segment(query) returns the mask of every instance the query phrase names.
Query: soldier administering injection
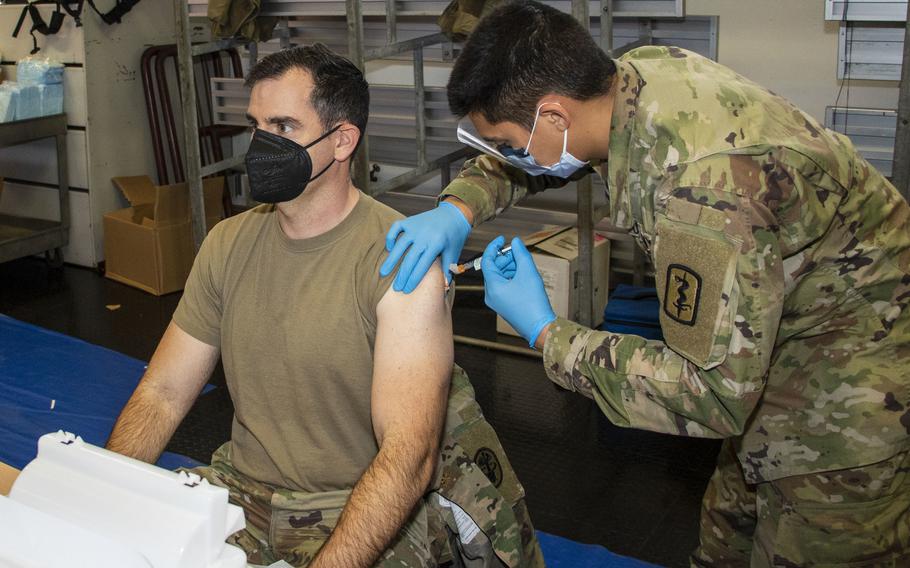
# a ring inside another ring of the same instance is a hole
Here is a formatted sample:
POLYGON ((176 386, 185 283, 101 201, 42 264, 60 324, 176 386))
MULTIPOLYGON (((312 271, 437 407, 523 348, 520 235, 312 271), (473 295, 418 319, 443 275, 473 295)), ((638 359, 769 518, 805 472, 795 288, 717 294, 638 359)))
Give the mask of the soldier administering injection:
POLYGON ((521 239, 512 240, 511 254, 498 254, 505 243, 501 237, 488 245, 482 261, 487 305, 504 317, 531 345, 542 350, 546 373, 555 384, 592 398, 614 424, 686 436, 725 438, 716 470, 703 501, 700 548, 692 555, 692 566, 906 566, 910 558, 910 208, 893 186, 858 153, 847 138, 829 130, 786 100, 705 57, 674 47, 643 47, 611 60, 571 16, 531 0, 501 5, 480 20, 456 62, 448 86, 449 107, 462 119, 460 138, 483 150, 442 193, 438 208, 394 224, 387 237, 386 275, 401 261, 393 287, 408 292, 439 255, 445 268, 456 262, 472 226, 487 221, 525 196, 597 172, 606 182, 613 224, 630 230, 655 267, 665 341, 594 330, 555 316, 531 256, 521 239))

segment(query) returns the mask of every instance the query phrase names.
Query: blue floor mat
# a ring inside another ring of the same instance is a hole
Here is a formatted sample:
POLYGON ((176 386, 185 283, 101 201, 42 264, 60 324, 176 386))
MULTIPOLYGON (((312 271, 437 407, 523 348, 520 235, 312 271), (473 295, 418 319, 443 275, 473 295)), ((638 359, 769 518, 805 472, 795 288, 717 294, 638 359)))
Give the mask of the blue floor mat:
POLYGON ((605 567, 626 568, 656 568, 656 565, 612 553, 602 546, 584 544, 537 530, 538 538, 547 568, 601 568, 605 567))
MULTIPOLYGON (((112 429, 116 418, 135 388, 146 367, 145 363, 122 354, 61 334, 24 323, 0 314, 0 461, 20 469, 35 457, 40 435, 59 430, 73 432, 92 444, 103 447, 112 429)), ((170 469, 200 465, 194 460, 174 454, 164 453, 157 465, 170 469)))

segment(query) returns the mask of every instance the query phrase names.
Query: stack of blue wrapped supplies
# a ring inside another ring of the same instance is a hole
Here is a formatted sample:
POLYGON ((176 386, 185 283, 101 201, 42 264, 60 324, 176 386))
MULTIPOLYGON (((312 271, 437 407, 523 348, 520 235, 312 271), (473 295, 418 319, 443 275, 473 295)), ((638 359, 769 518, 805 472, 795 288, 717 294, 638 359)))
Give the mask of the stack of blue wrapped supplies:
POLYGON ((17 65, 17 81, 0 83, 0 122, 26 119, 55 114, 63 113, 63 78, 64 66, 58 62, 30 57, 19 61, 17 65))
POLYGON ((647 339, 663 341, 663 336, 659 321, 660 305, 657 290, 653 288, 632 286, 624 284, 619 284, 610 296, 604 312, 604 322, 601 326, 602 330, 618 333, 637 335, 647 339))

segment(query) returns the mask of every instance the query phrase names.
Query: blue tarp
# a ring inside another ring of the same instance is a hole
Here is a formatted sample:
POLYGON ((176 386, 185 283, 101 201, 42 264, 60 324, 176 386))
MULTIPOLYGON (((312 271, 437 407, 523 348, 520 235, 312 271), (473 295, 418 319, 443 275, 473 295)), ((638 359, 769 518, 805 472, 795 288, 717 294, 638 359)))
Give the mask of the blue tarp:
POLYGON ((656 565, 612 553, 603 546, 584 544, 540 531, 536 531, 547 568, 604 568, 608 567, 621 568, 656 568, 656 565))
MULTIPOLYGON (((0 461, 20 469, 35 457, 40 435, 59 430, 73 432, 91 444, 103 446, 112 430, 116 418, 135 388, 145 369, 145 363, 117 352, 0 315, 0 461)), ((157 465, 170 469, 200 465, 196 461, 174 454, 165 453, 157 465)))

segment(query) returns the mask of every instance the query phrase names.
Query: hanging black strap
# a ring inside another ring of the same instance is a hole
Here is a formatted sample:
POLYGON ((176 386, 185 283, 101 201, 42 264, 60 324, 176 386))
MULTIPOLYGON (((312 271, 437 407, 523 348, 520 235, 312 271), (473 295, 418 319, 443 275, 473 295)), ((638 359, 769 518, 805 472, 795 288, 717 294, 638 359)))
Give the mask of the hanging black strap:
POLYGON ((67 13, 73 18, 77 27, 82 26, 81 16, 86 1, 90 6, 102 19, 106 24, 111 25, 121 23, 123 16, 129 12, 140 0, 117 0, 115 7, 105 13, 101 12, 92 0, 59 0, 55 3, 56 7, 49 24, 44 20, 37 6, 30 2, 24 6, 12 35, 14 38, 18 37, 27 15, 32 19, 32 26, 29 32, 33 40, 33 48, 30 53, 34 56, 39 50, 35 31, 46 36, 58 33, 61 28, 67 13), (75 3, 75 8, 69 5, 75 3))
POLYGON ((58 33, 64 21, 65 15, 61 10, 60 2, 57 2, 55 11, 51 16, 51 23, 48 25, 43 18, 38 8, 32 3, 28 3, 24 7, 16 26, 11 37, 17 38, 27 14, 31 17, 32 22, 32 26, 29 32, 33 40, 33 48, 29 54, 35 55, 40 49, 37 44, 36 31, 44 35, 52 35, 58 33))
POLYGON ((84 5, 84 0, 80 0, 72 1, 64 0, 59 3, 63 8, 74 20, 76 28, 82 26, 81 16, 84 5), (69 6, 72 3, 77 5, 74 9, 69 6))
POLYGON ((96 6, 93 0, 86 0, 90 6, 102 19, 106 24, 111 25, 121 22, 122 17, 132 9, 140 0, 117 0, 117 4, 109 11, 105 13, 101 12, 96 6))

